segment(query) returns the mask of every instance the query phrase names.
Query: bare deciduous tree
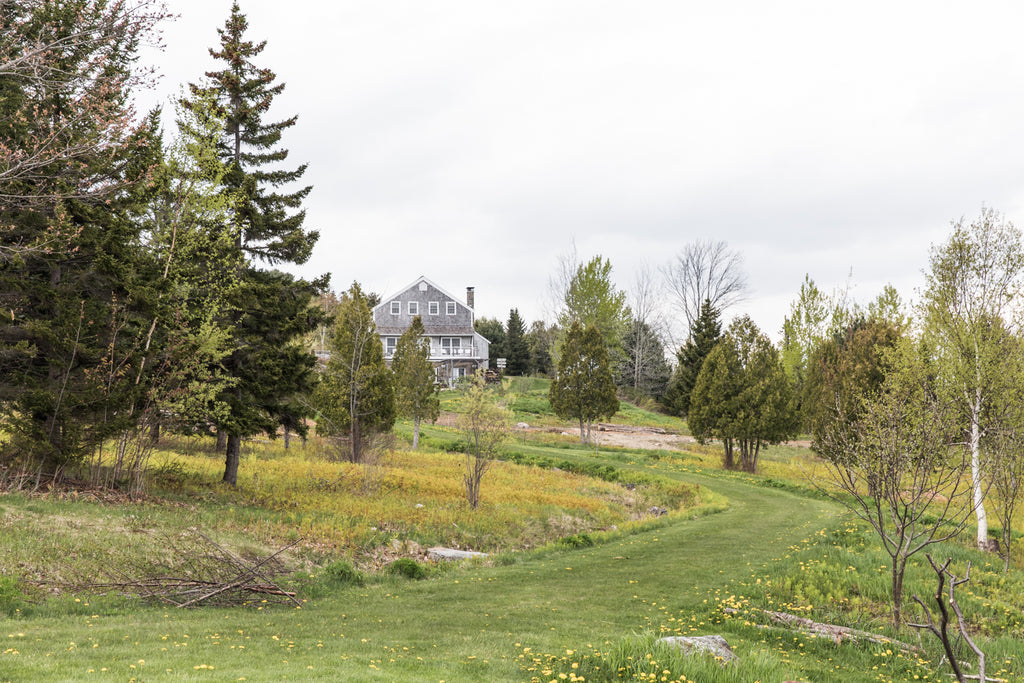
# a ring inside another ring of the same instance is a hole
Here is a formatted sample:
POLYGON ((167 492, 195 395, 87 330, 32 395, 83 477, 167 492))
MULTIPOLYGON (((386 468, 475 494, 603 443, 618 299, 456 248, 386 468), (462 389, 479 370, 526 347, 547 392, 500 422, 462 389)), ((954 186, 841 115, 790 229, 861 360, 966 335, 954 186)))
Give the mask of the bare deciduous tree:
POLYGON ((697 240, 686 245, 662 270, 668 288, 675 297, 675 306, 683 316, 688 330, 699 313, 701 304, 707 299, 714 309, 722 313, 728 308, 744 300, 748 284, 743 268, 743 259, 740 253, 729 248, 724 241, 697 240))
POLYGON ((904 574, 909 558, 928 547, 957 535, 973 512, 969 460, 954 419, 954 409, 935 392, 932 368, 928 365, 914 341, 900 343, 892 368, 877 396, 866 396, 863 415, 851 426, 837 422, 827 428, 818 445, 827 462, 831 485, 820 488, 873 527, 890 559, 893 624, 901 625, 904 574), (845 495, 832 495, 836 487, 845 495))
POLYGON ((664 341, 666 337, 667 325, 658 304, 662 297, 662 288, 651 267, 645 263, 635 274, 633 286, 628 293, 629 308, 633 315, 624 334, 623 345, 626 352, 624 362, 619 365, 617 382, 621 385, 650 394, 652 390, 663 391, 670 372, 664 353, 664 341))
POLYGON ((940 568, 930 555, 925 555, 938 577, 938 586, 934 596, 940 616, 939 623, 935 624, 930 611, 925 604, 916 594, 912 597, 921 606, 927 619, 927 623, 921 624, 915 623, 909 625, 915 628, 926 629, 938 638, 943 646, 944 652, 957 680, 961 683, 975 679, 980 681, 997 680, 987 678, 985 672, 986 659, 984 652, 980 649, 969 635, 963 614, 955 597, 955 587, 969 582, 970 562, 963 578, 959 578, 950 571, 949 566, 952 560, 948 559, 940 568), (963 673, 961 664, 949 636, 948 627, 951 620, 949 612, 950 607, 954 612, 960 637, 965 641, 978 658, 978 676, 969 676, 963 673), (947 577, 949 581, 947 594, 944 589, 947 577))

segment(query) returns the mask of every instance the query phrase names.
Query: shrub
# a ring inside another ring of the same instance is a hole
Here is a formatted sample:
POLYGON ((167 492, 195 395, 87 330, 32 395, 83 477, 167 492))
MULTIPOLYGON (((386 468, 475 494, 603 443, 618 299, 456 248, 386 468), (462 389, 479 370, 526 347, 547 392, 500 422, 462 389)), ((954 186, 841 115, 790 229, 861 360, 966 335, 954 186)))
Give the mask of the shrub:
POLYGON ((418 580, 426 578, 427 572, 425 568, 413 559, 409 558, 401 558, 396 560, 388 565, 388 572, 395 575, 399 575, 409 579, 413 579, 418 580))
POLYGON ((572 548, 580 548, 591 547, 595 545, 593 538, 588 533, 581 533, 564 537, 558 540, 559 544, 572 548))
POLYGON ((336 561, 327 565, 324 570, 327 583, 338 586, 350 585, 363 586, 365 581, 363 574, 346 561, 336 561))

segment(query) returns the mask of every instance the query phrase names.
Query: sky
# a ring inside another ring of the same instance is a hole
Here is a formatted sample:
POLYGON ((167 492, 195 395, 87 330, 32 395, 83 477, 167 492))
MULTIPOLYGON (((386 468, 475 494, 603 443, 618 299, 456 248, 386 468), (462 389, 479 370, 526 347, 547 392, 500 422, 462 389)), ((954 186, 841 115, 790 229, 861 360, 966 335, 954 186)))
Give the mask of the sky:
MULTIPOLYGON (((512 307, 526 320, 553 319, 549 280, 573 248, 582 262, 599 255, 610 259, 618 288, 629 291, 639 270, 657 273, 689 243, 701 240, 722 241, 741 254, 749 287, 747 299, 724 316, 746 313, 774 340, 806 274, 825 291, 846 287, 864 305, 891 283, 907 302, 918 299, 930 248, 944 243, 955 220, 973 221, 985 206, 1024 226, 1024 52, 1018 43, 1024 8, 1021 2, 719 0, 715 2, 596 0, 430 0, 240 0, 250 39, 268 41, 256 64, 273 70, 286 85, 268 120, 300 117, 282 140, 291 164, 308 163, 307 228, 321 231, 312 259, 292 271, 310 278, 329 272, 336 292, 355 282, 386 297, 423 274, 455 295, 475 286, 477 315, 506 320, 512 307)), ((140 106, 169 102, 183 85, 220 66, 208 54, 230 12, 231 0, 166 0, 177 20, 164 25, 164 51, 147 50, 141 58, 163 74, 156 90, 139 96, 140 106)))

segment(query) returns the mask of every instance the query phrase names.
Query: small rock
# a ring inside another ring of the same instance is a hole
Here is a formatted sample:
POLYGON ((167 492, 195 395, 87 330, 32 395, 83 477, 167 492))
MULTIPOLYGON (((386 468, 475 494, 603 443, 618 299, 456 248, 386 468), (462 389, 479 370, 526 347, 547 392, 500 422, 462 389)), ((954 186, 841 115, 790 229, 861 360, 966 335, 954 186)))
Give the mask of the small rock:
POLYGON ((647 512, 655 516, 662 516, 666 515, 668 511, 664 508, 657 506, 652 506, 647 512))
POLYGON ((686 656, 709 654, 720 660, 723 665, 733 661, 737 661, 738 657, 734 654, 726 640, 721 635, 710 635, 706 636, 688 637, 679 636, 662 638, 657 641, 679 648, 686 656))
POLYGON ((520 423, 516 423, 515 428, 518 429, 529 429, 529 424, 525 422, 518 422, 520 423))
POLYGON ((487 557, 486 553, 459 550, 448 548, 438 547, 428 548, 428 558, 434 560, 446 560, 451 561, 469 559, 476 557, 487 557))

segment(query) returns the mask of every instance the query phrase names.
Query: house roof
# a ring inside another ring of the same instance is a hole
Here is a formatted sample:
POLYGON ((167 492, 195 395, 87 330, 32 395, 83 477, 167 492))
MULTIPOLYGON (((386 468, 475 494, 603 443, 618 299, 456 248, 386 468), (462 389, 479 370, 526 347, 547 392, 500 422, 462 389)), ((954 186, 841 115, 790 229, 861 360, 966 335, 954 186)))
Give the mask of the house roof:
POLYGON ((464 299, 454 295, 449 291, 428 278, 422 275, 404 287, 395 291, 389 296, 382 298, 380 303, 374 307, 372 311, 378 334, 390 336, 401 335, 408 327, 408 322, 397 325, 397 321, 392 322, 391 316, 387 315, 388 307, 392 301, 399 298, 405 293, 418 287, 420 283, 425 283, 446 298, 452 301, 469 313, 469 324, 458 324, 444 318, 438 319, 434 316, 420 315, 426 335, 435 336, 464 336, 476 334, 474 329, 475 311, 464 299))
POLYGON ((425 276, 421 275, 406 286, 394 291, 390 296, 382 297, 381 303, 374 307, 374 311, 388 304, 399 295, 415 287, 421 282, 425 282, 432 287, 438 290, 452 300, 472 310, 463 299, 452 294, 446 289, 440 286, 425 276))

